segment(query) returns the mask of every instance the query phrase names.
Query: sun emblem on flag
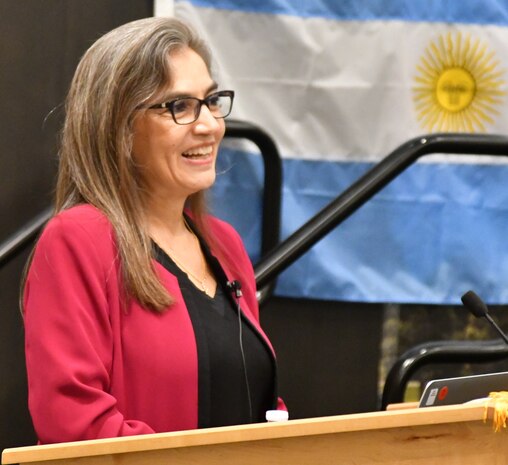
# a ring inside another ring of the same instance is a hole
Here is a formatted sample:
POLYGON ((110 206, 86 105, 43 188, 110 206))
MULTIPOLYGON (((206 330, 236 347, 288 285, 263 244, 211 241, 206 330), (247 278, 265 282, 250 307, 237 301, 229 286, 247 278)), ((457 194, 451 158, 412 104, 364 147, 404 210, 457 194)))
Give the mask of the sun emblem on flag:
POLYGON ((492 124, 506 92, 502 90, 505 83, 503 79, 504 71, 500 69, 494 53, 489 51, 479 40, 474 40, 469 36, 464 37, 460 32, 454 35, 450 33, 440 36, 428 46, 417 67, 418 72, 413 89, 413 98, 418 118, 423 128, 429 131, 474 132, 485 132, 487 124, 492 124))

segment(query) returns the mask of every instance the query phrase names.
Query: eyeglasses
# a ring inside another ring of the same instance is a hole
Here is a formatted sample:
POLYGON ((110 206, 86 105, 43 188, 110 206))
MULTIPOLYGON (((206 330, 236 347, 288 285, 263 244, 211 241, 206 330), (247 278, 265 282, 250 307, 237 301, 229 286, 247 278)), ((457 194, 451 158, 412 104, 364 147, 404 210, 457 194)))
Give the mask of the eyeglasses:
POLYGON ((199 117, 201 111, 202 105, 206 105, 212 115, 217 119, 221 119, 227 117, 231 112, 234 96, 234 91, 230 90, 223 90, 211 94, 204 99, 192 97, 180 97, 171 101, 149 106, 148 109, 158 109, 163 108, 168 110, 172 116, 176 124, 183 125, 190 124, 196 121, 199 117))

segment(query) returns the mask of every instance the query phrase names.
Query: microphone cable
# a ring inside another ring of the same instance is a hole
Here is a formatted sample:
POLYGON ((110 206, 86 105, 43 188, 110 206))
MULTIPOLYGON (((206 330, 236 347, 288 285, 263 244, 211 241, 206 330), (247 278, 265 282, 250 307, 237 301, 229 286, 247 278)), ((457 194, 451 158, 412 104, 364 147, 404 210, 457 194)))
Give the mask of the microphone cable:
POLYGON ((253 423, 253 414, 252 401, 249 381, 246 360, 243 342, 243 334, 241 312, 240 301, 240 297, 242 297, 241 286, 240 281, 233 281, 228 283, 230 288, 233 292, 236 303, 236 308, 238 317, 239 333, 239 344, 243 367, 246 388, 248 401, 250 423, 253 423))

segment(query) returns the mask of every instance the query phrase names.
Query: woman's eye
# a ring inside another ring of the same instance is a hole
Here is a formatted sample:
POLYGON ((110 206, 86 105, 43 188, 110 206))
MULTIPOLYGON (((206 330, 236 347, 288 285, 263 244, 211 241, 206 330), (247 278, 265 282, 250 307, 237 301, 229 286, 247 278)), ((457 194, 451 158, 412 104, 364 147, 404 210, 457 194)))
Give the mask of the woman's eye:
POLYGON ((219 107, 220 105, 220 96, 216 95, 212 95, 206 99, 209 107, 219 107))
POLYGON ((175 101, 172 106, 173 112, 178 113, 185 113, 191 110, 192 105, 192 101, 189 99, 180 99, 182 100, 175 101))

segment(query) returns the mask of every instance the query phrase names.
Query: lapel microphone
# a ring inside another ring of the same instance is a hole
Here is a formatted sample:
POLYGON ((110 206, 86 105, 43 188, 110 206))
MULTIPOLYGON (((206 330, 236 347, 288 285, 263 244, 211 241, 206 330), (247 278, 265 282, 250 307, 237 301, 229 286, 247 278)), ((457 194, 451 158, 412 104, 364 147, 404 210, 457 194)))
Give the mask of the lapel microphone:
POLYGON ((234 281, 227 281, 226 285, 229 290, 234 294, 237 299, 241 297, 242 297, 241 285, 240 281, 236 280, 232 280, 234 281))

